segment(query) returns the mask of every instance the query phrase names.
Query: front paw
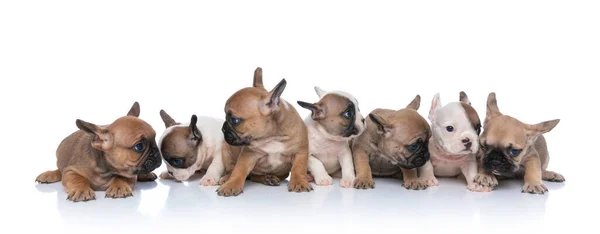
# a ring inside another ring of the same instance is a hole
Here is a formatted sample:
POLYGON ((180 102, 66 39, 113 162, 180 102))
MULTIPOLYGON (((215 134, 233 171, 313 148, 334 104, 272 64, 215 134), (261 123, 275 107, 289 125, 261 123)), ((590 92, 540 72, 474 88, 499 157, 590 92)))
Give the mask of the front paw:
POLYGON ((71 189, 66 193, 68 194, 67 199, 68 200, 75 202, 94 200, 95 200, 95 192, 89 187, 85 188, 81 188, 71 189))
POLYGON ((210 175, 206 174, 208 175, 204 175, 200 181, 200 185, 203 186, 214 186, 218 185, 220 179, 219 176, 214 176, 210 175))
POLYGON ((372 178, 359 178, 361 177, 354 179, 354 188, 359 189, 372 189, 375 187, 375 183, 372 178))
POLYGON ((427 187, 438 186, 439 186, 439 182, 436 177, 432 177, 428 178, 424 178, 422 179, 427 187))
POLYGON ((565 180, 564 176, 558 173, 550 171, 544 171, 542 174, 542 179, 546 181, 553 182, 564 182, 565 180))
POLYGON ((165 180, 174 180, 174 177, 166 171, 162 172, 160 175, 160 179, 165 180))
POLYGON ((124 198, 128 197, 133 196, 132 190, 131 186, 125 183, 114 183, 109 186, 105 193, 105 197, 110 198, 124 198))
POLYGON ((314 180, 317 185, 322 186, 326 186, 331 185, 333 184, 333 180, 331 176, 327 175, 324 176, 314 177, 314 180))
POLYGON ((288 184, 288 191, 291 192, 309 192, 314 189, 312 187, 308 181, 304 180, 295 179, 291 179, 289 183, 288 184))
POLYGON ((217 192, 219 196, 223 196, 228 197, 233 196, 237 196, 243 192, 243 185, 237 185, 233 183, 225 183, 217 189, 217 192))
POLYGON ((496 186, 498 185, 498 181, 494 175, 487 174, 483 173, 479 173, 474 179, 474 182, 485 187, 488 187, 492 189, 496 186))
POLYGON ((492 190, 492 188, 490 187, 483 186, 477 183, 472 183, 466 187, 473 192, 491 192, 492 190))
POLYGON ((137 176, 137 181, 144 182, 151 182, 156 180, 157 179, 157 175, 153 172, 151 172, 147 174, 141 174, 137 176))
POLYGON ((523 187, 522 191, 523 193, 538 194, 543 194, 546 192, 548 192, 548 190, 545 185, 540 182, 538 183, 528 183, 526 182, 523 187))
POLYGON ((345 176, 347 177, 342 177, 342 179, 340 181, 340 186, 343 188, 352 188, 353 186, 354 180, 355 182, 355 177, 353 176, 345 176))
POLYGON ((413 179, 415 180, 405 180, 403 184, 403 185, 406 189, 413 190, 423 190, 427 188, 428 188, 427 182, 423 180, 417 179, 413 179))

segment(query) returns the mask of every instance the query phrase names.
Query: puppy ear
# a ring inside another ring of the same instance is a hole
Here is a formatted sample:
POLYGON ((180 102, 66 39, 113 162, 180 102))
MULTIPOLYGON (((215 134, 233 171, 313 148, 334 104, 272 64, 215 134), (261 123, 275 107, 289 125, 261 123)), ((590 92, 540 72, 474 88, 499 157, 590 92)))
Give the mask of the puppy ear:
POLYGON ((315 120, 325 118, 326 114, 326 109, 322 106, 318 104, 313 104, 301 101, 297 101, 298 104, 303 108, 310 110, 312 113, 311 118, 315 120))
POLYGON ((325 94, 326 95, 327 92, 319 87, 317 86, 314 87, 316 94, 320 97, 318 98, 322 98, 325 94))
POLYGON ((196 115, 192 115, 189 127, 193 137, 193 139, 198 141, 202 140, 202 136, 200 131, 197 126, 197 117, 196 115))
POLYGON ((110 133, 103 127, 98 126, 94 124, 78 119, 76 121, 76 126, 81 130, 93 135, 94 137, 91 144, 96 149, 103 151, 109 150, 112 146, 112 137, 110 133))
POLYGON ((161 119, 162 119, 164 123, 166 128, 177 124, 176 121, 163 110, 161 108, 160 113, 161 119))
POLYGON ((466 104, 471 105, 471 103, 467 95, 464 91, 461 91, 459 95, 459 100, 461 103, 465 103, 466 104))
POLYGON ((253 87, 263 88, 264 87, 263 85, 262 72, 262 68, 260 67, 258 67, 255 69, 253 83, 253 87))
POLYGON ((129 111, 127 115, 128 116, 130 116, 139 117, 140 113, 140 106, 138 102, 135 102, 129 111))
POLYGON ((502 115, 500 111, 499 110, 497 103, 496 96, 495 92, 493 92, 488 95, 487 104, 486 118, 486 122, 492 118, 497 116, 502 115))
POLYGON ((416 95, 416 97, 412 100, 410 104, 408 104, 406 108, 411 109, 418 110, 418 109, 420 106, 420 102, 421 100, 420 95, 416 95))
POLYGON ((438 93, 436 93, 433 98, 432 101, 430 109, 428 118, 433 122, 435 121, 435 114, 438 109, 441 108, 441 103, 440 94, 438 93))
POLYGON ((552 120, 543 122, 533 125, 527 125, 527 129, 526 134, 530 137, 536 137, 552 130, 560 121, 560 119, 554 119, 556 120, 552 120))
POLYGON ((266 104, 268 108, 273 109, 277 109, 278 106, 280 101, 280 97, 282 94, 285 88, 287 83, 285 79, 282 79, 269 93, 267 97, 268 97, 267 104, 266 104))
POLYGON ((372 122, 377 126, 377 133, 383 135, 389 132, 391 128, 390 127, 386 120, 374 114, 369 114, 369 117, 372 122))

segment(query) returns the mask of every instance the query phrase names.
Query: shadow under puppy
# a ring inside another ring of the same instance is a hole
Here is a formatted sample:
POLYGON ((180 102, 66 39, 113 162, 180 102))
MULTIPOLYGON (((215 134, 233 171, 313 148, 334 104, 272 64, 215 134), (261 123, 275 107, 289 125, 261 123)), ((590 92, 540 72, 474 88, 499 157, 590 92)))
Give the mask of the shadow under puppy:
POLYGON ((355 178, 354 168, 350 146, 350 141, 362 133, 365 128, 365 120, 361 114, 358 105, 358 101, 351 95, 342 91, 327 92, 315 86, 315 90, 320 99, 319 102, 313 104, 301 101, 296 102, 302 107, 312 111, 311 115, 305 119, 305 123, 308 130, 309 142, 309 156, 308 169, 314 180, 317 185, 332 185, 332 175, 336 177, 341 177, 340 186, 346 188, 352 188, 355 178))
POLYGON ((459 98, 459 102, 451 102, 442 107, 439 93, 434 96, 429 114, 429 118, 431 122, 432 136, 429 142, 429 148, 433 170, 429 167, 424 167, 420 174, 426 176, 451 177, 455 177, 462 174, 466 180, 468 189, 472 191, 483 191, 485 188, 473 182, 478 170, 477 160, 479 151, 479 134, 481 130, 481 123, 477 113, 471 104, 466 93, 460 91, 459 98))
POLYGON ((382 177, 395 177, 403 179, 403 186, 408 189, 419 190, 424 189, 437 183, 436 178, 419 178, 417 169, 429 163, 428 141, 431 135, 430 125, 417 111, 420 105, 420 97, 418 94, 406 108, 400 110, 376 109, 371 112, 366 122, 366 130, 354 140, 352 148, 353 156, 356 172, 355 188, 363 189, 374 188, 373 176, 382 177))
POLYGON ((549 155, 546 142, 543 134, 549 132, 559 123, 559 119, 542 122, 534 125, 526 124, 510 116, 501 114, 497 105, 496 94, 492 92, 488 95, 486 118, 484 124, 484 130, 480 138, 481 150, 483 150, 484 155, 480 163, 479 173, 474 180, 481 185, 487 187, 491 190, 498 184, 496 176, 511 178, 524 178, 523 192, 535 194, 543 194, 548 191, 542 180, 554 182, 562 182, 566 180, 561 174, 547 170, 549 162, 549 155))
MULTIPOLYGON (((291 176, 288 186, 288 191, 301 192, 307 192, 313 190, 307 179, 308 149, 308 143, 307 128, 295 108, 280 97, 286 86, 286 79, 281 80, 270 93, 264 88, 262 80, 262 68, 256 68, 254 75, 253 87, 244 88, 234 93, 227 101, 225 106, 226 120, 222 128, 226 142, 231 145, 241 147, 240 154, 228 179, 217 191, 220 196, 237 196, 242 192, 245 181, 248 175, 262 176, 274 181, 273 185, 279 185, 279 181, 286 179, 291 171, 291 176)), ((266 184, 271 184, 267 181, 262 182, 266 184)))
POLYGON ((161 152, 163 159, 167 165, 167 172, 161 173, 161 179, 174 179, 180 181, 186 180, 198 171, 206 172, 204 176, 200 179, 200 184, 204 186, 214 186, 218 184, 221 177, 223 176, 225 169, 222 159, 222 147, 224 142, 224 138, 220 128, 225 121, 214 118, 203 116, 192 115, 190 122, 184 123, 178 123, 162 109, 160 115, 164 123, 166 128, 159 142, 161 152))
POLYGON ((157 177, 152 171, 161 165, 161 156, 155 140, 155 132, 149 124, 139 118, 140 110, 139 105, 136 101, 126 116, 119 118, 109 125, 97 125, 77 119, 76 126, 80 129, 64 139, 60 144, 56 153, 58 169, 40 174, 35 181, 42 183, 52 183, 61 181, 65 190, 68 195, 67 199, 75 202, 93 200, 95 199, 95 191, 106 191, 106 197, 117 198, 124 198, 132 195, 132 189, 136 181, 154 181, 157 177))

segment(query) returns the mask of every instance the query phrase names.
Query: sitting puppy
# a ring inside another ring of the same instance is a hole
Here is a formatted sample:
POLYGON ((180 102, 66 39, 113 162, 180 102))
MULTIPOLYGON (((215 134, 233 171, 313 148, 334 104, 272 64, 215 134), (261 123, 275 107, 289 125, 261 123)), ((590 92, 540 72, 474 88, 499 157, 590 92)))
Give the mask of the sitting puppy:
POLYGON ((95 199, 95 191, 106 190, 106 197, 121 198, 132 196, 132 189, 136 181, 154 181, 157 177, 152 171, 161 165, 161 156, 155 140, 155 132, 149 124, 138 118, 140 111, 139 105, 136 101, 127 115, 116 120, 110 125, 100 126, 77 119, 76 126, 80 129, 63 140, 57 150, 57 170, 44 172, 37 177, 36 182, 45 183, 52 183, 61 181, 68 196, 67 199, 75 202, 93 200, 95 199))
POLYGON ((433 170, 429 167, 423 167, 419 174, 430 177, 434 176, 443 177, 455 177, 462 173, 466 180, 468 189, 472 191, 482 191, 483 187, 478 184, 473 182, 478 170, 476 155, 479 151, 478 137, 481 129, 480 120, 477 113, 471 105, 466 93, 461 92, 459 96, 460 102, 455 102, 449 103, 442 107, 439 93, 434 96, 429 114, 429 118, 431 122, 432 136, 429 142, 428 148, 430 153, 433 170))
POLYGON ((357 100, 350 94, 343 92, 327 92, 315 86, 315 90, 320 99, 319 102, 312 104, 301 101, 296 102, 302 107, 309 110, 313 113, 305 119, 305 123, 308 129, 309 141, 309 156, 308 169, 315 181, 316 185, 332 185, 332 174, 342 178, 340 182, 341 187, 347 188, 351 188, 355 179, 353 160, 349 142, 364 131, 365 127, 365 120, 359 110, 357 100))
POLYGON ((307 179, 308 149, 308 142, 307 129, 301 118, 293 106, 280 98, 287 84, 284 78, 270 93, 263 87, 261 67, 255 70, 253 86, 239 90, 228 99, 225 106, 226 120, 222 128, 226 142, 231 145, 243 147, 238 157, 233 170, 226 181, 217 191, 220 196, 237 196, 242 192, 245 181, 249 174, 268 177, 271 182, 265 184, 279 185, 279 180, 284 180, 291 173, 291 177, 288 186, 288 191, 301 192, 307 192, 313 190, 307 179))
POLYGON ((486 117, 484 124, 484 130, 480 138, 481 149, 484 155, 480 163, 479 173, 474 180, 481 185, 493 189, 498 183, 495 175, 509 178, 518 176, 519 177, 524 176, 524 185, 521 192, 536 194, 543 194, 548 191, 542 180, 556 182, 562 182, 566 180, 561 174, 547 170, 549 162, 549 156, 545 139, 542 134, 549 132, 559 123, 559 119, 542 122, 534 125, 525 124, 514 118, 507 115, 503 115, 499 110, 495 93, 490 93, 488 97, 486 117))
POLYGON ((161 174, 161 179, 175 179, 179 181, 186 180, 198 171, 202 171, 206 172, 199 183, 204 186, 213 186, 217 185, 225 169, 222 160, 222 146, 224 138, 220 128, 224 121, 209 117, 198 117, 193 115, 190 122, 182 124, 177 122, 162 109, 160 115, 164 123, 166 128, 159 142, 162 156, 167 166, 167 171, 161 174))
POLYGON ((431 133, 429 124, 417 111, 420 105, 420 98, 418 94, 413 101, 404 109, 398 110, 376 109, 370 113, 366 125, 366 130, 358 137, 354 141, 352 148, 353 157, 356 171, 356 179, 354 183, 355 188, 363 189, 374 188, 373 176, 403 178, 404 188, 416 190, 424 189, 437 183, 436 178, 419 178, 417 168, 424 166, 429 161, 428 144, 431 133))

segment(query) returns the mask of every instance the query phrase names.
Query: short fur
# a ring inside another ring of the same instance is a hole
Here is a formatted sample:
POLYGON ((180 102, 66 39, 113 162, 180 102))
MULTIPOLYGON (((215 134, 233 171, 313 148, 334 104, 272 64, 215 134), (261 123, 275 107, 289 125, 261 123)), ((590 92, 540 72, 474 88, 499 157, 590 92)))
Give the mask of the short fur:
POLYGON ((492 92, 488 95, 486 116, 483 132, 479 140, 483 151, 483 157, 479 165, 479 172, 474 181, 492 190, 499 183, 495 176, 509 177, 520 177, 524 178, 523 192, 535 194, 544 194, 548 190, 541 180, 556 182, 562 182, 566 180, 561 174, 547 170, 549 162, 549 155, 545 139, 542 134, 549 132, 559 123, 559 119, 542 122, 534 125, 526 124, 510 116, 501 114, 497 105, 496 94, 492 92), (514 156, 512 152, 519 153, 514 156))
POLYGON ((226 114, 226 119, 222 129, 227 143, 233 147, 231 151, 234 155, 238 151, 237 147, 241 147, 239 156, 231 174, 227 176, 226 182, 216 191, 222 196, 237 196, 242 192, 247 176, 262 176, 260 180, 252 180, 268 184, 272 183, 278 185, 280 181, 267 181, 281 178, 285 179, 291 172, 291 176, 288 186, 288 191, 301 192, 307 192, 313 190, 307 179, 308 149, 308 142, 307 129, 295 108, 280 97, 287 83, 284 78, 274 89, 269 92, 265 89, 262 83, 262 68, 257 68, 255 72, 253 87, 244 88, 236 92, 227 100, 224 110, 226 114))
POLYGON ((76 126, 80 129, 63 140, 57 150, 57 170, 44 172, 37 177, 36 181, 42 183, 51 183, 62 181, 64 188, 68 195, 67 199, 75 202, 92 200, 96 199, 94 191, 106 190, 106 197, 121 198, 132 196, 132 190, 136 181, 154 181, 157 177, 152 171, 161 165, 160 153, 155 140, 155 132, 149 124, 138 118, 140 111, 139 105, 136 101, 127 115, 118 119, 109 125, 100 126, 77 119, 76 126), (144 145, 139 152, 134 149, 137 144, 144 145))

